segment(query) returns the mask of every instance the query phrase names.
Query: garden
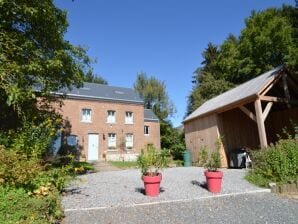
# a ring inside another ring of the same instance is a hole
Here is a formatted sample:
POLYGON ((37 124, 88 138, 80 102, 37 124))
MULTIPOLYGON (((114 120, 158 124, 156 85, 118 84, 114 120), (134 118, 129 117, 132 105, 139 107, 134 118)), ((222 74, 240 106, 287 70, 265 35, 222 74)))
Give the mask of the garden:
POLYGON ((294 131, 292 135, 286 130, 284 130, 284 136, 287 138, 281 139, 274 145, 270 145, 269 147, 256 151, 252 151, 251 155, 253 163, 253 168, 246 177, 248 181, 262 187, 269 187, 269 184, 272 183, 279 185, 285 184, 289 182, 298 181, 298 124, 292 126, 294 131))
POLYGON ((59 127, 60 119, 51 119, 49 118, 38 125, 28 124, 14 133, 12 132, 0 136, 0 223, 55 223, 63 218, 63 211, 61 207, 61 195, 67 183, 71 180, 78 174, 84 173, 93 167, 86 163, 75 162, 71 154, 65 155, 58 155, 54 157, 49 154, 52 142, 59 127))

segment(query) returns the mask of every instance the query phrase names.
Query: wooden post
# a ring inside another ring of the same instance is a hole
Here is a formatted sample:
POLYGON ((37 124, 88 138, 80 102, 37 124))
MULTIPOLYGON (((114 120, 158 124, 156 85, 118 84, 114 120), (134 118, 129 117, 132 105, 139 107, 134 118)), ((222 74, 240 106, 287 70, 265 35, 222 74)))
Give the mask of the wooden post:
POLYGON ((287 100, 290 100, 290 96, 289 89, 287 83, 287 76, 285 73, 282 78, 283 80, 283 85, 285 96, 287 100))
POLYGON ((257 123, 259 136, 260 144, 261 148, 266 147, 267 147, 267 140, 265 127, 263 115, 262 111, 261 100, 258 98, 255 102, 255 107, 257 123))
POLYGON ((287 74, 284 74, 282 77, 283 82, 283 86, 285 95, 287 101, 286 104, 287 102, 287 107, 290 108, 291 106, 289 102, 290 100, 290 96, 289 89, 287 83, 287 74))

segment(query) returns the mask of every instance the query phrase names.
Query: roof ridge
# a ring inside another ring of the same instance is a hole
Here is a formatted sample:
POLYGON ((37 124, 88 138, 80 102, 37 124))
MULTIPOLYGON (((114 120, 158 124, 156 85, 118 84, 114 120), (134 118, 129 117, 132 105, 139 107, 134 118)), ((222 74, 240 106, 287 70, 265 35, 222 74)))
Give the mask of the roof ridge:
POLYGON ((212 112, 224 107, 253 96, 254 94, 258 94, 262 87, 269 83, 271 79, 270 77, 275 77, 285 66, 281 65, 276 67, 245 82, 229 90, 210 99, 205 102, 188 116, 184 120, 184 122, 205 114, 212 112))
POLYGON ((109 85, 96 83, 88 82, 82 82, 88 84, 101 86, 105 87, 118 88, 125 89, 134 90, 132 91, 137 92, 132 88, 127 87, 117 86, 109 85))

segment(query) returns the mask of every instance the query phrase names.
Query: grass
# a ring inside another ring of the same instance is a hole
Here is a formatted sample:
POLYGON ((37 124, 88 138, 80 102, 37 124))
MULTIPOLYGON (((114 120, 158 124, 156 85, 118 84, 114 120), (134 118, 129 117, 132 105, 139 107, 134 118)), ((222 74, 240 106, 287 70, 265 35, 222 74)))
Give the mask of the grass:
POLYGON ((95 169, 93 165, 87 162, 75 162, 73 165, 74 172, 77 174, 83 174, 87 172, 88 171, 94 171, 95 169))
POLYGON ((109 162, 111 165, 121 169, 123 169, 136 168, 137 166, 137 162, 135 161, 109 161, 109 162))
POLYGON ((184 160, 172 160, 171 163, 170 167, 172 165, 176 167, 182 167, 184 162, 182 161, 184 160))
POLYGON ((261 175, 257 174, 254 174, 253 171, 250 171, 245 177, 245 178, 247 181, 260 187, 268 187, 268 183, 271 181, 265 178, 261 175))

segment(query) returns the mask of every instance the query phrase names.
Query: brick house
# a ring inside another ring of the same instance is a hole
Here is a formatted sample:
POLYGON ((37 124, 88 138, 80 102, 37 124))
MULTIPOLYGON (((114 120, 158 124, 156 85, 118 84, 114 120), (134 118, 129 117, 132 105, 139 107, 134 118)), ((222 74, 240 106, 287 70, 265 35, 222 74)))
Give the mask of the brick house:
POLYGON ((157 148, 160 148, 160 125, 158 119, 152 110, 144 109, 144 102, 140 97, 133 89, 120 87, 115 87, 91 83, 84 83, 83 88, 74 88, 71 90, 65 90, 54 94, 64 95, 63 104, 59 109, 59 112, 62 116, 65 123, 65 128, 68 134, 66 138, 69 145, 75 145, 79 151, 80 159, 86 159, 87 161, 106 160, 135 160, 140 151, 150 144, 157 148))

